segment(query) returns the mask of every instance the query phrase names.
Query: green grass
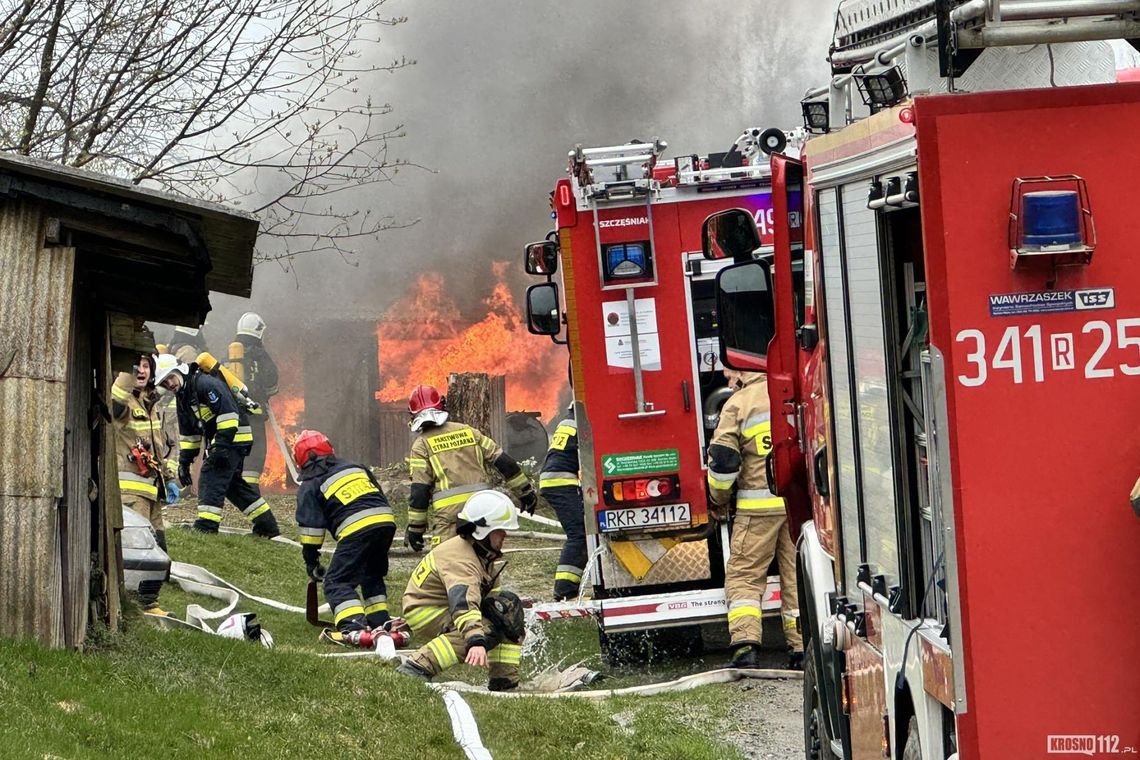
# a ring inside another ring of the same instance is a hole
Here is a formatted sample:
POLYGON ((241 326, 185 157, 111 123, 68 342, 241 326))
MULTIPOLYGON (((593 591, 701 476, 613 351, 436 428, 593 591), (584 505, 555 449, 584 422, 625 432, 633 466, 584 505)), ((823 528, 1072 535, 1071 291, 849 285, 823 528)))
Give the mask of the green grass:
MULTIPOLYGON (((275 638, 275 650, 194 632, 156 630, 137 613, 129 614, 125 632, 107 637, 86 653, 48 651, 29 643, 0 641, 0 758, 311 758, 317 755, 349 758, 407 754, 419 760, 460 757, 441 698, 424 685, 394 673, 392 664, 373 659, 327 659, 315 654, 339 650, 317 641, 318 630, 306 624, 303 616, 243 601, 237 609, 254 612, 275 638)), ((468 697, 485 742, 495 758, 740 758, 739 752, 716 738, 718 727, 739 695, 712 687, 682 694, 598 702, 575 699, 505 699, 475 695, 468 697)), ((170 552, 176 559, 205 567, 251 593, 303 606, 306 581, 299 549, 246 536, 204 536, 184 530, 169 529, 170 552)), ((584 660, 588 667, 603 669, 592 621, 557 621, 545 627, 546 643, 537 660, 526 661, 524 676, 584 660)), ((505 586, 547 599, 557 552, 511 554, 505 586)), ((703 667, 691 662, 630 670, 605 684, 612 687, 658 679, 703 667)), ((395 613, 415 557, 394 557, 388 580, 390 602, 395 613)), ((181 616, 190 601, 214 609, 220 602, 187 594, 169 583, 159 599, 167 610, 181 616)), ((448 672, 445 679, 485 683, 486 672, 463 666, 448 672)), ((275 504, 279 518, 289 513, 275 504)))

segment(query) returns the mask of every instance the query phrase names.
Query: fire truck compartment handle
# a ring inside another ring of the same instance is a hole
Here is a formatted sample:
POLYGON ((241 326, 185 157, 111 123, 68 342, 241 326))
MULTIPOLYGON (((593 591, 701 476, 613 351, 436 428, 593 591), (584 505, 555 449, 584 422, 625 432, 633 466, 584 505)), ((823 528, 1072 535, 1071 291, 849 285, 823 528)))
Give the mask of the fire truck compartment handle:
POLYGON ((687 380, 682 380, 681 385, 683 400, 684 411, 687 413, 691 411, 691 405, 689 384, 687 380))

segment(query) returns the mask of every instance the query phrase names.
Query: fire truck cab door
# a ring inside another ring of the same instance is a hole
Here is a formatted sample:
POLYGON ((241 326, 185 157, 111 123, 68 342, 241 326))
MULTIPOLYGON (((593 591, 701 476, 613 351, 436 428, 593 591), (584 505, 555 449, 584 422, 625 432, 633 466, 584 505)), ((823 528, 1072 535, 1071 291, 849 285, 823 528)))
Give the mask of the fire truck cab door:
POLYGON ((772 157, 772 193, 774 221, 773 294, 775 309, 775 334, 769 346, 767 361, 768 384, 772 419, 772 449, 768 467, 770 489, 786 501, 789 528, 794 539, 798 538, 799 527, 812 516, 812 512, 805 460, 800 444, 799 425, 801 414, 797 332, 803 311, 802 297, 797 298, 797 282, 802 282, 802 268, 804 264, 804 211, 803 168, 800 161, 778 154, 772 157), (799 281, 794 275, 793 269, 797 261, 801 269, 799 281))

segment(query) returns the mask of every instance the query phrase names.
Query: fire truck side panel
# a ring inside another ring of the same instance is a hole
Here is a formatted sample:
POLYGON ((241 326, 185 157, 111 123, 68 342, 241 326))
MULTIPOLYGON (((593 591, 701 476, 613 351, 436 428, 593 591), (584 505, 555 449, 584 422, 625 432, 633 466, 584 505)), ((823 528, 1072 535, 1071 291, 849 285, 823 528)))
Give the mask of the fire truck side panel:
POLYGON ((1140 123, 1140 83, 989 94, 919 97, 915 102, 932 345, 945 355, 958 572, 966 674, 967 712, 957 720, 962 758, 1045 755, 1048 734, 1116 735, 1122 746, 1140 746, 1138 607, 1126 594, 1140 577, 1140 526, 1128 504, 1128 493, 1140 469, 1140 257, 1136 252, 1135 184, 1140 174, 1140 154, 1134 149, 1136 125, 1140 123), (1017 178, 1075 174, 1086 179, 1098 243, 1091 265, 1058 270, 1055 288, 1048 289, 1049 269, 1040 265, 1011 270, 1008 237, 1012 183, 1017 178), (1084 288, 1092 297, 1069 294, 1062 310, 1045 313, 1045 300, 1084 288), (1042 294, 1052 295, 1002 299, 1007 294, 1042 294))

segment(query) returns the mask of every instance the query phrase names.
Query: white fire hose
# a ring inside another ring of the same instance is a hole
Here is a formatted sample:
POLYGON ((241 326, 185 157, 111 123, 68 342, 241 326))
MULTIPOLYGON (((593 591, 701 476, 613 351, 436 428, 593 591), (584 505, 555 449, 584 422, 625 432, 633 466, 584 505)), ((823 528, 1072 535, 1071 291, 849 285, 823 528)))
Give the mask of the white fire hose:
POLYGON ((598 700, 626 696, 652 696, 667 693, 682 692, 708 685, 728 683, 743 679, 781 680, 786 679, 803 679, 801 670, 721 668, 717 670, 702 672, 659 683, 610 689, 542 692, 524 691, 490 692, 484 687, 461 682, 428 683, 429 688, 439 691, 455 691, 499 697, 517 698, 524 697, 553 698, 573 697, 598 700))

